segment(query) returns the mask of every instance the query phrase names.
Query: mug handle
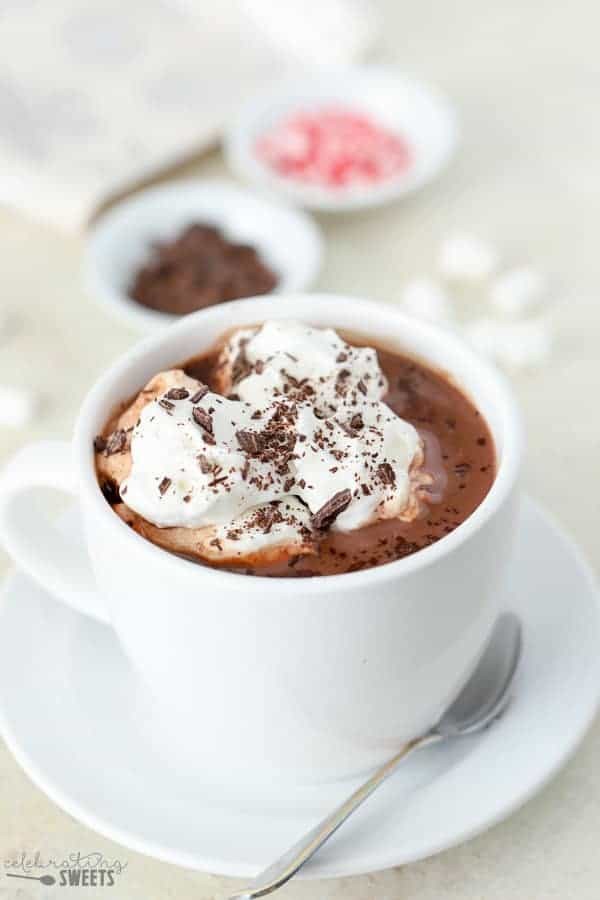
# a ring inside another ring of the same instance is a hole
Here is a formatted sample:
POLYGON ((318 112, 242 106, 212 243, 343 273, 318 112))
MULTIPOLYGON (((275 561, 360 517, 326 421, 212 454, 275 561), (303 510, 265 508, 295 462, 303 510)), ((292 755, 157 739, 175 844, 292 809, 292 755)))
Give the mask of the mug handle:
POLYGON ((107 613, 102 609, 90 562, 84 546, 74 542, 60 531, 28 496, 35 488, 53 488, 77 495, 77 486, 74 471, 71 446, 67 441, 41 441, 26 446, 9 461, 0 477, 0 539, 19 567, 43 587, 77 611, 109 625, 107 613))

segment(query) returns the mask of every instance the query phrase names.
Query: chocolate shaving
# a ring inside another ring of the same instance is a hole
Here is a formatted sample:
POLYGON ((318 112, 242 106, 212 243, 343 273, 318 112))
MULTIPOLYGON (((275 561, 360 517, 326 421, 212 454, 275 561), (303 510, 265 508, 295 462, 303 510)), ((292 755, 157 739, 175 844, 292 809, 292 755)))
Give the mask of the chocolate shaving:
POLYGON ((358 432, 364 427, 364 422, 361 413, 355 413, 348 422, 343 422, 336 419, 337 423, 348 436, 353 438, 357 436, 358 432))
POLYGON ((110 434, 107 440, 105 451, 106 455, 109 456, 119 452, 124 452, 127 447, 127 437, 126 432, 122 429, 117 429, 110 434))
POLYGON ((455 464, 454 471, 458 476, 463 476, 470 472, 472 467, 468 462, 464 462, 456 465, 455 464))
POLYGON ((114 479, 110 478, 105 480, 101 483, 101 490, 105 498, 110 505, 113 506, 121 502, 121 498, 119 492, 119 487, 117 483, 114 479))
POLYGON ((385 484, 392 485, 395 483, 396 479, 395 473, 390 463, 384 462, 379 465, 377 471, 379 477, 381 481, 385 484))
POLYGON ((267 507, 264 511, 261 519, 263 520, 259 523, 262 525, 263 533, 265 534, 269 534, 275 522, 275 510, 271 507, 267 507))
POLYGON ((93 444, 95 452, 100 453, 106 449, 107 443, 106 439, 101 435, 99 435, 94 438, 93 444))
POLYGON ((171 479, 165 476, 161 481, 159 485, 159 491, 162 497, 165 493, 172 483, 171 479))
POLYGON ((238 354, 233 362, 231 370, 231 381, 234 386, 251 372, 251 367, 246 355, 246 346, 248 342, 247 338, 242 341, 240 341, 238 354))
POLYGON ((366 396, 367 392, 367 388, 363 380, 361 378, 357 384, 357 388, 362 394, 366 396))
POLYGON ((172 411, 175 407, 175 404, 164 398, 163 398, 158 401, 158 402, 160 406, 164 408, 168 411, 172 411))
POLYGON ((278 523, 283 521, 283 517, 278 507, 278 503, 274 502, 266 506, 257 508, 251 522, 251 527, 261 530, 263 534, 269 534, 274 524, 278 523))
POLYGON ((264 452, 266 444, 263 432, 254 432, 246 430, 240 430, 235 433, 240 447, 243 451, 251 455, 258 455, 264 452))
POLYGON ((208 385, 202 384, 198 390, 194 394, 191 398, 191 404, 197 404, 209 391, 208 385))
POLYGON ((324 530, 329 528, 340 514, 348 507, 352 499, 352 494, 350 489, 344 489, 333 495, 312 517, 311 523, 316 530, 324 530))
POLYGON ((169 400, 180 400, 185 399, 189 397, 189 391, 184 388, 170 388, 164 396, 169 400))
POLYGON ((213 465, 207 457, 203 454, 199 454, 197 458, 202 473, 207 474, 211 472, 213 468, 213 465))
POLYGON ((348 353, 341 351, 336 358, 336 362, 341 363, 346 362, 348 359, 348 353))
POLYGON ((200 407, 194 407, 192 414, 194 421, 209 434, 213 435, 213 425, 212 416, 207 411, 200 407))

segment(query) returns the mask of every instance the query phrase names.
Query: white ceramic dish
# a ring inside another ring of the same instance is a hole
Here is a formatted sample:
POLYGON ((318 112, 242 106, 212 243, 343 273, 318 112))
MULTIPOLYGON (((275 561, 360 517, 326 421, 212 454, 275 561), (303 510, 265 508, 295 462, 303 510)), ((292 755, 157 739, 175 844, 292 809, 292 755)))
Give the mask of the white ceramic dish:
MULTIPOLYGON (((6 742, 29 777, 61 807, 88 826, 127 847, 185 867, 248 878, 263 868, 351 791, 354 782, 307 787, 247 784, 236 787, 210 770, 190 771, 178 765, 179 736, 164 734, 165 743, 159 745, 145 730, 146 699, 111 630, 55 601, 20 572, 10 576, 0 596, 0 729, 6 742)), ((597 589, 588 567, 575 547, 536 505, 526 501, 517 530, 517 553, 510 570, 502 605, 517 611, 524 624, 524 655, 517 678, 515 698, 504 717, 485 734, 448 746, 436 747, 415 756, 366 804, 300 873, 307 878, 353 875, 415 861, 464 841, 508 815, 548 781, 573 752, 596 713, 600 688, 600 632, 597 589)), ((82 527, 73 509, 63 524, 75 549, 82 545, 82 527)), ((203 710, 194 711, 202 724, 203 710)))
POLYGON ((143 191, 119 204, 102 216, 89 232, 84 253, 83 276, 87 292, 112 312, 140 331, 154 331, 182 318, 143 307, 128 296, 128 288, 137 269, 149 257, 152 242, 173 239, 186 225, 196 222, 212 224, 220 229, 229 239, 254 246, 266 262, 279 276, 279 283, 273 295, 304 290, 315 280, 321 264, 323 245, 319 229, 309 216, 279 202, 266 199, 245 188, 225 180, 185 179, 143 191))
POLYGON ((454 153, 458 138, 458 127, 453 109, 437 91, 405 76, 394 68, 381 66, 365 66, 279 84, 262 92, 244 107, 225 134, 225 151, 228 162, 234 172, 249 182, 307 208, 336 212, 341 212, 377 206, 399 198, 426 184, 440 172, 454 153), (405 171, 388 180, 372 186, 338 189, 330 189, 305 184, 280 176, 255 155, 256 140, 284 118, 295 112, 333 105, 364 112, 388 129, 407 140, 413 151, 413 162, 405 171))

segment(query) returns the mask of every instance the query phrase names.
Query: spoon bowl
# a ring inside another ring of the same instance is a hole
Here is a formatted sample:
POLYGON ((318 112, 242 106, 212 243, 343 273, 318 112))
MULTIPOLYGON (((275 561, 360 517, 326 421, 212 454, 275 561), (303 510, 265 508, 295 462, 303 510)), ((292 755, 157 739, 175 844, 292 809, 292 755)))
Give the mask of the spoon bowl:
POLYGON ((509 691, 522 651, 522 631, 520 622, 517 616, 511 613, 504 613, 498 620, 486 648, 478 665, 457 698, 444 714, 433 731, 443 737, 455 737, 480 731, 493 722, 504 710, 510 699, 509 691))

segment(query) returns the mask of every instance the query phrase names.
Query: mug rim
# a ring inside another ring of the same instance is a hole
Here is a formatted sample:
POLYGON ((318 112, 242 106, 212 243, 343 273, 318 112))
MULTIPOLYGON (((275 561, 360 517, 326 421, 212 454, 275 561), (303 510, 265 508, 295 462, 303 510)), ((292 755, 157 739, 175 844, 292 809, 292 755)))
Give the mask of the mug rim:
MULTIPOLYGON (((515 398, 505 376, 453 334, 424 321, 407 315, 392 304, 334 293, 288 293, 278 297, 277 311, 290 302, 336 306, 331 318, 339 316, 340 324, 328 326, 344 330, 344 313, 351 308, 356 313, 364 312, 366 324, 375 311, 386 315, 392 340, 405 329, 409 348, 413 332, 438 345, 444 343, 460 356, 492 386, 501 406, 502 452, 491 488, 476 509, 449 534, 405 557, 377 566, 356 571, 309 578, 293 578, 282 576, 247 575, 210 566, 173 554, 140 535, 115 514, 100 490, 95 472, 93 448, 88 423, 100 407, 107 392, 136 363, 179 335, 184 336, 202 320, 223 315, 224 307, 232 314, 222 332, 236 325, 236 313, 244 313, 256 306, 264 307, 274 301, 258 296, 209 307, 186 316, 158 333, 137 342, 114 362, 94 384, 83 401, 74 429, 73 445, 80 486, 106 524, 110 522, 122 540, 134 541, 132 546, 160 556, 165 565, 190 572, 200 567, 203 578, 251 593, 282 592, 306 596, 339 590, 354 590, 413 573, 432 564, 453 552, 489 521, 511 493, 519 474, 523 443, 521 420, 515 398)), ((242 325, 252 320, 242 314, 242 325)), ((266 316, 260 313, 255 321, 265 320, 266 316)), ((311 313, 307 311, 306 320, 311 322, 311 313)), ((287 318, 300 318, 292 312, 287 318)), ((368 324, 363 333, 369 337, 368 324)))

